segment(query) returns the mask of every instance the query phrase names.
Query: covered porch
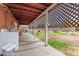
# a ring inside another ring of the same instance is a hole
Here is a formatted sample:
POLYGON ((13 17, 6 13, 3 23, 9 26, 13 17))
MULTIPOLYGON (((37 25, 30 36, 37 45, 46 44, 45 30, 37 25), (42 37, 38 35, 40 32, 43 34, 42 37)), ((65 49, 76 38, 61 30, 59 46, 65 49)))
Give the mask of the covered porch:
POLYGON ((19 47, 15 54, 15 56, 66 56, 64 54, 58 51, 54 48, 52 48, 52 47, 48 45, 49 46, 43 46, 46 44, 39 39, 33 36, 32 34, 28 33, 23 33, 21 37, 19 38, 21 38, 19 43, 19 47))

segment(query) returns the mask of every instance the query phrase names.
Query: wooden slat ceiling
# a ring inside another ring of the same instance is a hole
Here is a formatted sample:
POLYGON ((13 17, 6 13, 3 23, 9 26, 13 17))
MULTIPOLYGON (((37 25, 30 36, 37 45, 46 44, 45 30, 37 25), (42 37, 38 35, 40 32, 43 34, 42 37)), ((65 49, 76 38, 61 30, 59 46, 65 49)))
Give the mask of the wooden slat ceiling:
POLYGON ((9 9, 17 20, 18 20, 19 24, 24 24, 28 25, 30 23, 37 17, 47 8, 52 4, 50 3, 7 3, 4 5, 8 6, 9 9))

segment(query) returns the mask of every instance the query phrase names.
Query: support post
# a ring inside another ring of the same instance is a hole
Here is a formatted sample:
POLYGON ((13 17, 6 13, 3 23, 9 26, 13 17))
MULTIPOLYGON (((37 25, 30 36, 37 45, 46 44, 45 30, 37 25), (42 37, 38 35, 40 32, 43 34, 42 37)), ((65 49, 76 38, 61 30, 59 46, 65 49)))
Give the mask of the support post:
POLYGON ((35 38, 36 36, 36 19, 35 21, 35 38))
POLYGON ((32 34, 32 24, 30 24, 30 28, 31 26, 30 31, 32 34))
POLYGON ((45 14, 46 18, 45 21, 46 19, 45 23, 46 21, 45 26, 45 46, 49 45, 48 44, 48 11, 46 10, 45 14))

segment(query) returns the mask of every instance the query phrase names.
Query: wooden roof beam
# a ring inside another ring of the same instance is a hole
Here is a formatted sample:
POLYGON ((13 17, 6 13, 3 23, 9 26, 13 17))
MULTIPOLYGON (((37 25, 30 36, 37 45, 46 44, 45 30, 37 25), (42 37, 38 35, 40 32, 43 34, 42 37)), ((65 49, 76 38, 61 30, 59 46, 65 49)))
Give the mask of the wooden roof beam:
POLYGON ((40 3, 40 4, 48 6, 52 3, 40 3))
POLYGON ((29 14, 27 15, 31 14, 30 15, 38 16, 40 14, 34 13, 33 13, 26 11, 18 9, 15 9, 11 8, 10 10, 14 12, 18 12, 22 14, 29 14))
POLYGON ((19 18, 19 19, 21 19, 22 22, 22 19, 26 19, 28 22, 29 20, 27 20, 27 19, 35 19, 30 17, 25 17, 25 16, 18 16, 18 15, 15 15, 15 17, 19 18), (21 19, 21 18, 23 18, 21 19))
POLYGON ((24 3, 23 5, 28 6, 32 8, 37 8, 35 9, 43 10, 49 6, 47 6, 35 3, 26 3, 28 4, 24 3))
POLYGON ((10 8, 12 8, 19 9, 31 12, 36 13, 41 13, 41 11, 37 9, 31 8, 27 6, 23 6, 22 4, 17 5, 19 4, 5 4, 10 8))
POLYGON ((25 16, 30 17, 34 17, 34 18, 38 16, 30 15, 24 14, 13 12, 11 13, 14 15, 18 15, 23 16, 27 17, 25 16))

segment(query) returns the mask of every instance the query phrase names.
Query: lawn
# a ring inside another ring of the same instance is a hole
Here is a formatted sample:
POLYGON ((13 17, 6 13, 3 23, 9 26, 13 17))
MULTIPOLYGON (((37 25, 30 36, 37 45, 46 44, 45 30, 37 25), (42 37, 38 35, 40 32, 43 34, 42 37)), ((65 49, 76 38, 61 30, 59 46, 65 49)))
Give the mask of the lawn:
MULTIPOLYGON (((78 55, 79 57, 79 52, 78 54, 79 50, 79 47, 75 47, 71 46, 65 42, 60 40, 60 42, 58 39, 58 41, 52 38, 50 38, 52 35, 59 36, 61 36, 67 34, 66 32, 62 32, 56 31, 58 32, 49 31, 48 34, 50 37, 49 38, 48 43, 51 47, 55 48, 59 51, 65 54, 65 55, 69 55, 70 57, 70 55, 77 56, 78 55)), ((38 32, 36 33, 38 38, 39 36, 41 40, 41 38, 45 39, 44 35, 45 37, 45 32, 44 31, 40 31, 38 34, 38 32)))
MULTIPOLYGON (((57 35, 57 36, 61 35, 66 34, 65 32, 61 32, 57 31, 57 32, 50 31, 49 30, 48 35, 57 35)), ((45 32, 43 31, 39 31, 41 32, 37 32, 36 35, 41 37, 42 36, 46 35, 45 34, 45 32)))
POLYGON ((62 35, 67 33, 63 32, 57 31, 58 32, 49 31, 48 34, 51 35, 58 35, 56 36, 62 35))
POLYGON ((53 47, 59 49, 64 48, 68 48, 69 46, 69 45, 62 41, 50 40, 48 40, 48 44, 53 47))
MULTIPOLYGON (((68 46, 65 42, 59 41, 58 41, 51 39, 53 40, 48 40, 48 44, 53 47, 55 48, 59 48, 57 49, 62 48, 68 48, 68 46)), ((57 36, 62 35, 67 33, 64 32, 58 32, 60 31, 56 32, 50 31, 49 30, 48 35, 55 35, 57 36)), ((36 33, 37 37, 44 38, 45 34, 45 32, 43 31, 38 32, 36 33)))

